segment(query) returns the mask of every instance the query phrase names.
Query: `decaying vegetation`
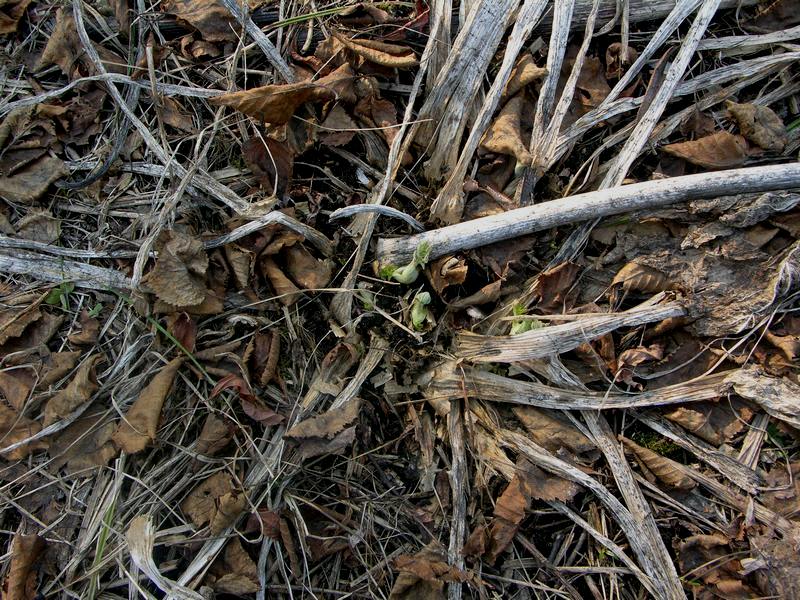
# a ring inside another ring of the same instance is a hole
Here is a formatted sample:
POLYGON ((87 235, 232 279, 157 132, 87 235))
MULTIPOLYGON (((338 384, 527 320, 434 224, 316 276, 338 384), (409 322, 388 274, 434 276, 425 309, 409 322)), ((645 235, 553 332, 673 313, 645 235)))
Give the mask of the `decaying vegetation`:
POLYGON ((800 5, 793 0, 434 0, 324 3, 304 0, 9 0, 0 4, 4 53, 0 115, 0 500, 2 596, 14 600, 41 598, 391 598, 795 598, 800 584, 800 432, 800 206, 800 5))

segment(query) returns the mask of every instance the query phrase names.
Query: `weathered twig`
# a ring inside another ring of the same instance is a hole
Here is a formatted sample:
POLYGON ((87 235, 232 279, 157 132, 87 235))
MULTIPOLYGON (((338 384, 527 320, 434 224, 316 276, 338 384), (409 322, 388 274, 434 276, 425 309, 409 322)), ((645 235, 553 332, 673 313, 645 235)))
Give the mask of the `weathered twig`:
POLYGON ((636 184, 581 194, 449 226, 415 235, 392 239, 382 238, 378 240, 377 257, 382 265, 396 265, 408 262, 417 246, 424 241, 431 244, 431 259, 552 228, 581 221, 638 210, 654 208, 701 198, 710 198, 730 194, 762 192, 800 187, 800 163, 737 169, 714 173, 698 174, 636 184))

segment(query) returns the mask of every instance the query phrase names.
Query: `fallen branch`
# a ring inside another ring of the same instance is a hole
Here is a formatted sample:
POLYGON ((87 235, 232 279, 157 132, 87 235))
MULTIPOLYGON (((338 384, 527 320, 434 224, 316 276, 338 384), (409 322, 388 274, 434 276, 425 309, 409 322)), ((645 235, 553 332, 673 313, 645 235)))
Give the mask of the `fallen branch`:
POLYGON ((408 262, 419 244, 425 241, 431 245, 431 259, 568 224, 634 211, 654 208, 701 198, 711 198, 725 195, 762 192, 800 187, 800 163, 737 169, 713 173, 704 173, 642 183, 585 193, 468 221, 419 234, 397 238, 382 238, 378 240, 377 257, 381 266, 403 264, 408 262))

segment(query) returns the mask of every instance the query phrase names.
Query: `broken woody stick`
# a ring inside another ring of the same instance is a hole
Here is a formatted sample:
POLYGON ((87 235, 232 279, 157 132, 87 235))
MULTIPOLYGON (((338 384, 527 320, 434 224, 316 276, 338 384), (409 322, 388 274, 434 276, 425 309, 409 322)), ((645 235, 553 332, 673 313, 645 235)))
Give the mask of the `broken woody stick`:
POLYGON ((405 237, 379 239, 377 245, 377 258, 380 266, 401 265, 409 262, 416 248, 425 241, 431 246, 430 260, 435 258, 556 227, 627 212, 656 208, 697 199, 737 194, 756 193, 795 188, 800 188, 800 163, 754 167, 691 175, 634 184, 575 195, 464 222, 405 237))

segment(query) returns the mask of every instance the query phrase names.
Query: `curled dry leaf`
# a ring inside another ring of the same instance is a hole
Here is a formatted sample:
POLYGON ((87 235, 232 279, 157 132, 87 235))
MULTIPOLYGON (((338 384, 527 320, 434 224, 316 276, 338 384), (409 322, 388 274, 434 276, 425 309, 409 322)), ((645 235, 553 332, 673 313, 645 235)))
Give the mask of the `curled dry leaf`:
POLYGON ((415 54, 410 48, 403 46, 365 39, 353 40, 340 33, 333 31, 332 36, 346 48, 366 60, 379 65, 392 68, 410 68, 418 64, 415 54))
POLYGON ((36 568, 39 564, 39 558, 46 546, 45 540, 36 534, 26 535, 18 532, 12 540, 10 552, 10 564, 6 582, 6 591, 3 597, 9 600, 34 600, 37 595, 37 579, 36 568))
POLYGON ((92 345, 97 341, 99 333, 100 325, 98 319, 91 317, 86 309, 83 309, 80 314, 78 325, 78 330, 68 336, 70 343, 77 345, 92 345))
POLYGON ((161 4, 162 11, 173 15, 198 31, 207 42, 216 42, 234 41, 238 40, 239 23, 225 7, 220 0, 164 0, 161 4))
POLYGON ((221 594, 230 594, 236 596, 256 593, 260 590, 257 565, 244 549, 239 538, 235 537, 227 543, 221 560, 211 567, 211 574, 216 577, 212 584, 214 591, 221 594))
POLYGON ((397 123, 397 110, 394 104, 388 100, 379 98, 372 94, 370 94, 358 102, 355 109, 355 114, 370 127, 380 128, 380 133, 384 138, 390 148, 398 132, 397 123))
POLYGON ((19 22, 25 14, 27 8, 32 0, 6 0, 0 8, 0 35, 6 35, 16 32, 19 22))
POLYGON ((269 137, 256 136, 246 141, 242 147, 242 156, 247 166, 267 192, 278 197, 283 197, 287 190, 292 178, 294 163, 294 154, 287 143, 281 142, 269 137))
POLYGON ((157 244, 158 258, 154 268, 144 279, 160 300, 177 307, 183 307, 200 304, 206 297, 205 273, 208 268, 208 257, 201 241, 189 235, 172 230, 168 230, 161 235, 157 244))
POLYGON ((565 262, 546 270, 539 275, 536 282, 536 293, 539 299, 538 308, 545 310, 557 309, 560 312, 564 303, 565 299, 581 270, 580 266, 571 262, 565 262))
POLYGON ((213 475, 194 488, 181 504, 181 509, 197 527, 202 527, 208 524, 213 535, 217 535, 223 531, 236 520, 247 505, 247 499, 245 494, 234 489, 233 479, 226 472, 218 472, 213 475))
POLYGON ((794 0, 773 0, 761 3, 761 7, 747 25, 747 29, 758 32, 771 32, 789 28, 800 23, 800 9, 794 0))
MULTIPOLYGON (((27 439, 36 434, 41 430, 40 424, 27 418, 16 411, 0 403, 0 447, 7 447, 27 439)), ((2 455, 9 460, 20 460, 26 457, 33 451, 46 448, 48 444, 42 440, 37 440, 25 444, 2 455)))
POLYGON ((468 574, 453 567, 448 564, 446 551, 435 540, 414 555, 400 555, 394 560, 393 565, 398 574, 389 597, 390 600, 444 600, 444 586, 446 582, 455 581, 465 581, 469 579, 468 574))
MULTIPOLYGON (((584 114, 594 108, 598 107, 607 97, 611 90, 605 75, 605 70, 599 58, 592 56, 586 56, 576 84, 576 91, 574 99, 577 103, 578 109, 578 114, 584 114)), ((565 64, 571 68, 575 60, 565 61, 565 64)))
POLYGON ((503 92, 503 98, 506 99, 515 96, 520 91, 535 81, 543 78, 547 73, 547 69, 536 65, 532 55, 528 52, 524 52, 518 59, 512 70, 508 81, 503 92))
POLYGON ((301 105, 310 102, 319 102, 331 100, 339 100, 353 103, 355 99, 353 88, 354 73, 348 64, 344 64, 328 75, 313 82, 303 82, 281 85, 269 85, 214 97, 208 101, 215 105, 227 106, 267 123, 278 124, 287 123, 301 105))
POLYGON ((96 413, 80 418, 63 430, 54 435, 50 441, 48 451, 51 458, 50 466, 54 473, 66 464, 68 473, 89 476, 93 475, 93 468, 106 466, 110 460, 116 457, 119 451, 111 439, 116 427, 114 422, 109 420, 105 410, 98 406, 93 406, 88 410, 96 413))
POLYGON ((548 410, 525 406, 512 408, 514 413, 534 441, 554 453, 560 454, 565 448, 575 454, 583 454, 593 452, 596 448, 594 444, 570 422, 565 418, 548 410))
POLYGON ((613 288, 617 286, 626 292, 633 291, 648 294, 654 294, 668 289, 669 285, 666 274, 654 268, 634 262, 630 262, 623 266, 613 279, 610 286, 613 288))
POLYGON ((47 355, 43 362, 39 380, 36 387, 40 390, 45 390, 50 386, 58 382, 75 368, 82 353, 81 351, 73 351, 69 352, 61 352, 51 353, 47 355))
POLYGON ((325 119, 319 127, 320 131, 318 137, 322 144, 335 147, 345 145, 351 141, 359 129, 356 123, 340 104, 336 104, 330 111, 325 119))
POLYGON ((253 393, 248 383, 236 374, 229 374, 219 381, 212 391, 210 397, 212 398, 219 394, 222 390, 233 388, 237 391, 243 411, 252 419, 266 425, 275 425, 283 421, 283 417, 262 403, 253 393))
POLYGON ((620 439, 626 447, 630 449, 641 464, 645 468, 661 481, 670 487, 685 491, 695 488, 696 482, 682 471, 682 465, 672 460, 658 454, 647 448, 640 446, 631 440, 620 435, 620 439))
POLYGON ((27 204, 34 202, 46 192, 50 185, 69 173, 61 159, 55 157, 45 156, 40 159, 26 166, 26 168, 10 176, 0 177, 0 195, 12 202, 27 204))
POLYGON ((765 338, 773 345, 780 350, 788 360, 792 361, 800 356, 800 336, 796 335, 777 335, 769 331, 765 332, 765 338))
POLYGON ((466 279, 468 268, 464 259, 451 256, 445 256, 429 263, 425 271, 432 286, 439 295, 449 286, 462 284, 466 279))
POLYGON ((296 244, 285 250, 286 268, 288 276, 297 284, 305 290, 320 290, 326 287, 332 278, 332 265, 330 261, 317 259, 301 244, 296 244))
POLYGON ((235 430, 235 424, 227 419, 219 417, 213 414, 209 414, 206 418, 197 441, 196 451, 199 455, 210 457, 214 456, 229 444, 233 437, 235 430))
POLYGON ((171 389, 179 369, 183 362, 183 357, 179 357, 172 360, 159 371, 142 391, 134 403, 120 422, 113 436, 114 442, 124 451, 129 454, 140 452, 154 441, 164 402, 171 389))
POLYGON ((693 403, 671 409, 663 413, 665 417, 678 424, 691 433, 716 446, 728 442, 735 436, 744 431, 754 415, 754 411, 751 406, 737 398, 730 398, 720 402, 703 402, 693 403))
POLYGON ((48 401, 43 410, 44 417, 42 426, 46 427, 68 416, 80 406, 89 400, 94 393, 99 388, 95 379, 94 368, 97 362, 103 358, 101 354, 94 354, 84 361, 69 384, 62 390, 48 401))
POLYGON ((38 308, 38 303, 27 304, 9 307, 0 312, 0 344, 4 344, 11 338, 20 337, 27 327, 41 318, 42 314, 38 308))
POLYGON ((663 147, 663 151, 669 154, 683 159, 695 165, 709 169, 729 169, 743 165, 748 155, 748 145, 744 137, 724 131, 719 132, 691 141, 670 144, 663 147))
POLYGON ((167 315, 167 330, 178 342, 187 351, 192 353, 195 349, 197 330, 197 324, 193 318, 185 312, 178 312, 167 315))
POLYGON ((481 148, 489 152, 514 156, 519 164, 528 165, 531 159, 527 146, 522 139, 521 120, 524 99, 522 95, 517 95, 507 102, 485 133, 480 143, 481 148))
POLYGON ((274 260, 268 257, 262 257, 260 261, 261 270, 263 274, 268 280, 274 290, 278 300, 285 306, 290 306, 296 302, 301 295, 300 289, 286 276, 274 260))
POLYGON ((787 132, 782 119, 769 107, 751 104, 739 104, 729 101, 726 105, 728 110, 737 122, 741 133, 750 141, 767 150, 775 152, 782 152, 788 142, 787 132))
POLYGON ((621 78, 622 76, 635 61, 638 57, 638 52, 628 44, 623 53, 623 44, 619 42, 614 42, 607 47, 606 54, 606 78, 612 80, 621 78))
POLYGON ((47 210, 31 210, 21 219, 16 224, 17 234, 23 238, 49 244, 55 243, 59 238, 61 234, 61 220, 55 217, 47 210))
POLYGON ((12 369, 7 371, 0 371, 0 393, 9 405, 19 412, 23 407, 29 396, 32 388, 24 381, 22 377, 18 377, 12 369))
POLYGON ((701 584, 696 593, 698 598, 754 598, 759 596, 741 581, 743 571, 741 563, 729 546, 730 540, 723 534, 716 533, 709 535, 694 535, 677 544, 678 563, 682 574, 701 584))
POLYGON ((338 454, 355 440, 355 425, 350 426, 358 417, 361 400, 355 398, 340 408, 334 409, 300 422, 293 426, 285 433, 285 437, 299 442, 299 451, 304 458, 309 458, 326 454, 338 454))
POLYGON ((270 383, 277 374, 277 370, 281 347, 280 336, 277 331, 263 333, 259 332, 254 335, 245 354, 248 358, 248 363, 254 377, 257 378, 259 385, 264 386, 270 383))

